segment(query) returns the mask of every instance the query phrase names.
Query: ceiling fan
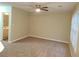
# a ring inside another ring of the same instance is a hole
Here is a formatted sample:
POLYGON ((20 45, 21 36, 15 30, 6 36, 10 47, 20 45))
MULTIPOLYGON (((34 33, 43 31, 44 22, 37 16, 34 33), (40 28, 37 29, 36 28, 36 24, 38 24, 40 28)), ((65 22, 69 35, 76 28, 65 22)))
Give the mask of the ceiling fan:
POLYGON ((46 7, 42 7, 41 5, 35 5, 36 9, 35 11, 38 12, 42 11, 40 10, 47 11, 48 11, 47 7, 48 9, 47 5, 46 7))

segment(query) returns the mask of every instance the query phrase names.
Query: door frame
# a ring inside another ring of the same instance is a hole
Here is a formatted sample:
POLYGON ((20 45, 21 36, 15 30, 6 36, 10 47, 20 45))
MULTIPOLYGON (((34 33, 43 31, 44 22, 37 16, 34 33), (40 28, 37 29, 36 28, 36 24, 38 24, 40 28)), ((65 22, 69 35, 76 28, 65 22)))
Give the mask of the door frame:
MULTIPOLYGON (((12 25, 11 27, 12 23, 11 12, 2 12, 2 29, 3 29, 3 19, 4 15, 3 14, 5 13, 9 13, 8 25, 8 42, 12 40, 11 39, 12 35, 11 37, 12 30, 11 32, 12 25)), ((2 31, 2 37, 3 35, 3 30, 2 31)), ((2 39, 3 41, 3 36, 2 39)))

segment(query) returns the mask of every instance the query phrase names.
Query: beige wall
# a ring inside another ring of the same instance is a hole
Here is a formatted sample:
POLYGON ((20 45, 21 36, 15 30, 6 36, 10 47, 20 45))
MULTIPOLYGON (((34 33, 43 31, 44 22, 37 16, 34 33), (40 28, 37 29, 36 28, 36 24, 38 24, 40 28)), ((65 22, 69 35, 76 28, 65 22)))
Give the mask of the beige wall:
POLYGON ((16 40, 23 37, 27 36, 28 32, 28 13, 23 10, 13 7, 12 10, 12 39, 10 41, 16 40))
POLYGON ((53 40, 54 39, 56 41, 66 42, 66 43, 70 41, 70 30, 71 18, 71 14, 69 13, 37 13, 35 14, 31 14, 30 17, 29 23, 30 21, 29 28, 29 35, 31 36, 42 37, 53 40))
POLYGON ((20 9, 13 7, 12 10, 12 37, 11 41, 16 40, 16 39, 24 37, 30 35, 28 36, 33 36, 46 38, 50 40, 61 41, 62 42, 69 43, 70 41, 70 33, 71 19, 71 13, 30 13, 30 14, 20 9))

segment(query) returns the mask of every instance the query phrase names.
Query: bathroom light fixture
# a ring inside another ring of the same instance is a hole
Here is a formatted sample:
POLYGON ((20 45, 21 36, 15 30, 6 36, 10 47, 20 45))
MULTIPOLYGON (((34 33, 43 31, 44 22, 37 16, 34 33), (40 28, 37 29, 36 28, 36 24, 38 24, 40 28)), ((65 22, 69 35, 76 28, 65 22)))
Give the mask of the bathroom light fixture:
POLYGON ((40 12, 41 11, 40 8, 35 9, 36 12, 40 12))

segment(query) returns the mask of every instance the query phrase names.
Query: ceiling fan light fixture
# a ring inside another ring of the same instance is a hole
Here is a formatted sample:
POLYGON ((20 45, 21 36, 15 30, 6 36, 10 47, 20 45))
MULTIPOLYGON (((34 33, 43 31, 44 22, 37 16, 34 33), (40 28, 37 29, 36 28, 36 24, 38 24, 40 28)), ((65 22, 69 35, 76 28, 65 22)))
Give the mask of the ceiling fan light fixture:
POLYGON ((40 8, 38 8, 34 11, 39 12, 41 11, 40 8))

